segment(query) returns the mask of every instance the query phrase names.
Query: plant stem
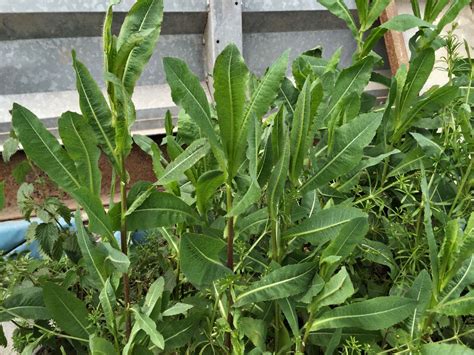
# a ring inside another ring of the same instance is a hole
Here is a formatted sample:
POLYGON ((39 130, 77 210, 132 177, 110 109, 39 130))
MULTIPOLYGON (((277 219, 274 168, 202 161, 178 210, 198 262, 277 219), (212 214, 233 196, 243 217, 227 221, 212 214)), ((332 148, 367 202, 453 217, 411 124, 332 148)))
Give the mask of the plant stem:
MULTIPOLYGON (((121 226, 120 230, 121 242, 121 250, 126 256, 128 253, 128 247, 126 217, 125 217, 127 210, 127 180, 125 166, 125 157, 122 156, 121 179, 120 187, 121 203, 121 226)), ((128 338, 129 339, 131 331, 131 325, 130 302, 130 284, 129 277, 128 273, 124 273, 123 276, 124 301, 125 303, 125 337, 128 342, 128 338)))
MULTIPOLYGON (((234 217, 228 217, 227 226, 227 267, 233 271, 234 262, 233 261, 233 253, 234 231, 234 217)), ((230 328, 232 332, 233 318, 231 308, 233 304, 232 295, 230 287, 229 286, 228 301, 227 320, 230 328)), ((226 192, 227 214, 232 208, 232 194, 231 183, 227 183, 226 188, 226 192)), ((225 334, 225 343, 230 353, 232 353, 231 332, 225 334)))

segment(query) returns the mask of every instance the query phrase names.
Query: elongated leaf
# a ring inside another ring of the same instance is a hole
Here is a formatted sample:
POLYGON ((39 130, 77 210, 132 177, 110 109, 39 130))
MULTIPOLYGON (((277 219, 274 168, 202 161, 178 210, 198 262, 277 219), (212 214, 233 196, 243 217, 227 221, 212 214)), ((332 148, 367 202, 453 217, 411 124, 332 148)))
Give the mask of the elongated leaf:
POLYGON ((95 336, 91 336, 89 340, 91 355, 112 355, 117 354, 117 353, 114 347, 108 340, 95 336))
MULTIPOLYGON (((457 16, 462 10, 464 8, 469 5, 470 1, 468 0, 456 0, 451 2, 450 6, 446 12, 442 16, 437 25, 435 33, 439 34, 445 26, 455 21, 457 16)), ((440 6, 434 9, 433 14, 432 12, 433 20, 441 12, 444 6, 440 6)))
POLYGON ((163 16, 163 0, 138 0, 128 13, 121 28, 117 41, 117 46, 120 50, 126 43, 130 41, 130 37, 148 31, 152 32, 145 36, 142 42, 134 47, 128 54, 127 59, 124 63, 123 68, 117 68, 117 72, 124 73, 119 77, 130 96, 132 94, 136 83, 152 54, 160 33, 163 16))
POLYGON ((240 149, 243 143, 238 140, 247 137, 248 122, 244 121, 244 112, 246 97, 246 90, 249 78, 249 72, 238 49, 234 44, 229 44, 221 53, 216 60, 213 74, 216 106, 221 137, 228 164, 228 171, 229 179, 232 179, 236 174, 245 154, 245 149, 240 149))
POLYGON ((237 296, 235 306, 240 307, 252 303, 285 298, 305 292, 314 275, 316 265, 313 263, 302 263, 282 267, 271 272, 260 280, 251 284, 248 288, 237 296))
POLYGON ((143 313, 151 317, 155 309, 160 310, 161 306, 161 302, 159 302, 163 295, 164 288, 165 284, 165 281, 163 277, 159 277, 156 281, 153 282, 148 291, 146 296, 145 301, 142 307, 143 313))
POLYGON ((85 339, 88 339, 89 335, 94 333, 94 330, 88 318, 88 312, 84 303, 80 300, 72 293, 52 282, 45 282, 43 286, 43 296, 45 305, 58 326, 67 333, 73 336, 85 339))
POLYGON ((315 213, 309 218, 305 220, 300 224, 285 231, 282 236, 284 239, 303 238, 311 243, 318 244, 325 242, 336 237, 343 225, 356 218, 366 217, 366 214, 357 208, 336 206, 331 208, 322 210, 315 213))
POLYGON ((365 29, 367 29, 371 27, 373 23, 377 20, 382 13, 385 8, 387 7, 391 0, 376 0, 372 2, 371 2, 364 28, 365 29))
POLYGON ((77 237, 78 242, 84 262, 84 266, 95 283, 98 289, 102 289, 105 285, 107 277, 104 262, 106 255, 98 248, 93 245, 91 240, 84 227, 81 216, 78 210, 75 215, 75 221, 77 229, 77 237))
POLYGON ((27 156, 55 182, 60 187, 70 194, 76 189, 81 186, 73 160, 68 155, 55 138, 44 126, 34 114, 25 108, 14 103, 12 113, 12 124, 27 156))
POLYGON ((445 315, 458 317, 463 316, 474 315, 474 291, 469 292, 469 293, 462 297, 449 301, 445 303, 440 307, 434 310, 437 312, 445 315))
POLYGON ((178 105, 181 106, 199 127, 204 135, 209 139, 214 154, 223 168, 223 157, 222 146, 213 127, 209 104, 205 93, 199 81, 198 77, 191 72, 185 62, 179 59, 167 57, 163 59, 163 63, 167 81, 170 86, 173 101, 178 105))
POLYGON ((334 15, 338 17, 343 20, 351 31, 353 35, 357 38, 358 34, 358 29, 354 19, 350 13, 349 9, 348 9, 343 0, 317 0, 324 6, 334 15))
POLYGON ((239 328, 247 338, 249 338, 253 345, 259 349, 260 351, 265 352, 266 348, 265 344, 267 335, 267 325, 265 321, 260 319, 256 319, 248 317, 243 317, 239 319, 239 328))
POLYGON ((186 313, 189 309, 193 308, 193 305, 182 303, 179 302, 174 305, 163 312, 162 314, 164 317, 177 315, 186 313))
POLYGON ((454 355, 474 355, 474 350, 467 347, 467 346, 459 344, 431 343, 423 344, 421 354, 424 355, 447 355, 445 354, 454 355))
POLYGON ((144 229, 148 229, 166 226, 170 226, 174 224, 186 221, 198 221, 198 218, 194 210, 179 198, 171 194, 157 191, 153 191, 150 195, 132 214, 127 217, 127 222, 129 230, 144 229))
POLYGON ((156 324, 151 318, 146 315, 139 312, 133 309, 135 314, 135 320, 140 329, 144 331, 149 337, 151 341, 154 345, 160 349, 164 350, 165 342, 163 337, 160 332, 156 328, 156 324))
POLYGON ((197 207, 200 213, 204 215, 212 201, 212 198, 216 192, 217 189, 223 184, 225 179, 222 171, 216 170, 208 171, 200 176, 197 182, 196 189, 196 199, 197 207))
POLYGON ((313 137, 311 128, 313 124, 313 119, 320 101, 322 95, 318 95, 319 91, 315 89, 313 91, 310 78, 307 78, 299 95, 294 114, 290 134, 290 140, 291 154, 289 174, 294 186, 296 184, 302 169, 304 158, 306 157, 309 145, 313 137))
POLYGON ((237 216, 244 213, 247 209, 259 199, 261 195, 261 189, 256 178, 252 178, 251 183, 248 189, 245 194, 234 201, 232 208, 226 216, 237 216))
POLYGON ((399 106, 397 109, 401 118, 405 120, 405 113, 407 112, 418 96, 420 91, 423 87, 432 71, 435 60, 434 49, 428 48, 418 54, 411 63, 401 96, 399 106))
POLYGON ((47 308, 45 307, 42 295, 42 290, 38 287, 24 287, 26 288, 21 288, 13 292, 13 294, 4 300, 0 307, 0 323, 8 321, 15 318, 21 318, 33 320, 46 320, 51 318, 50 314, 47 308))
POLYGON ((337 256, 346 257, 350 255, 354 249, 356 245, 360 243, 363 239, 369 229, 368 219, 365 217, 361 218, 357 218, 349 222, 342 228, 337 236, 330 243, 324 250, 321 257, 321 260, 325 260, 323 259, 330 256, 337 256))
POLYGON ((99 87, 84 64, 77 60, 73 51, 73 66, 76 73, 76 85, 79 96, 79 103, 82 113, 92 128, 101 147, 114 166, 119 167, 114 155, 115 143, 115 133, 112 124, 112 114, 108 105, 99 87))
POLYGON ((114 309, 116 305, 116 301, 115 292, 109 277, 105 282, 104 286, 100 292, 99 297, 100 304, 102 308, 106 322, 109 328, 115 332, 117 327, 115 318, 114 309))
MULTIPOLYGON (((265 113, 269 110, 270 106, 276 97, 282 81, 285 76, 288 63, 289 51, 285 51, 270 67, 265 74, 254 91, 250 100, 245 107, 244 115, 241 123, 243 127, 246 127, 248 123, 252 120, 259 122, 265 113)), ((240 131, 236 141, 238 145, 236 151, 245 150, 247 145, 245 131, 244 129, 240 131)), ((260 142, 259 137, 256 142, 260 142)))
POLYGON ((208 153, 209 149, 209 144, 207 143, 207 139, 203 138, 195 141, 189 145, 183 153, 182 153, 166 167, 163 173, 159 178, 159 183, 165 185, 177 180, 184 174, 184 172, 188 170, 193 166, 208 153))
POLYGON ((423 166, 422 165, 421 174, 422 174, 421 183, 422 196, 424 209, 424 215, 423 213, 426 237, 428 242, 429 255, 433 286, 433 291, 436 296, 439 289, 439 269, 438 248, 434 234, 433 230, 432 221, 432 214, 430 204, 431 204, 429 191, 423 166))
POLYGON ((114 246, 118 247, 117 243, 113 235, 112 223, 109 216, 106 213, 99 197, 91 193, 88 189, 83 187, 75 191, 72 195, 77 202, 84 208, 89 218, 89 227, 90 231, 94 232, 104 237, 114 246))
POLYGON ((370 79, 374 64, 380 59, 376 56, 370 55, 359 61, 349 67, 342 70, 338 77, 334 87, 332 90, 330 100, 326 109, 325 115, 322 121, 325 122, 330 119, 330 117, 338 111, 346 98, 352 94, 361 94, 368 83, 370 79))
POLYGON ((123 253, 122 253, 120 249, 116 247, 112 247, 109 243, 104 242, 100 245, 106 251, 107 255, 105 259, 106 265, 108 265, 109 270, 111 270, 110 273, 114 272, 123 273, 127 273, 130 265, 130 261, 128 257, 123 253))
POLYGON ((184 274, 189 281, 198 287, 210 285, 213 281, 232 273, 232 271, 223 265, 219 257, 220 252, 224 249, 226 244, 223 240, 203 235, 189 233, 182 236, 180 247, 181 267, 184 274))
POLYGON ((423 319, 423 315, 430 303, 432 294, 432 290, 431 279, 428 272, 426 270, 422 270, 420 274, 416 278, 412 286, 408 291, 406 295, 407 297, 411 298, 417 302, 416 306, 410 316, 406 321, 410 334, 412 340, 418 333, 418 328, 420 320, 423 319))
POLYGON ((440 299, 438 303, 440 306, 444 304, 453 299, 458 298, 465 287, 474 283, 474 255, 472 255, 472 249, 471 251, 471 256, 465 260, 460 269, 457 270, 452 280, 443 288, 440 299))
POLYGON ((301 190, 303 192, 312 190, 348 172, 360 163, 362 158, 363 150, 372 140, 381 121, 382 116, 381 113, 369 113, 361 115, 340 127, 335 130, 334 146, 332 151, 327 158, 319 157, 316 161, 315 173, 302 185, 301 190))
POLYGON ((168 321, 163 324, 161 331, 165 340, 165 350, 170 351, 174 349, 185 345, 192 338, 193 334, 199 331, 199 324, 201 320, 198 315, 193 315, 180 320, 168 321))
POLYGON ((354 293, 354 289, 349 275, 343 266, 340 271, 329 280, 324 286, 321 292, 312 303, 311 307, 315 310, 328 305, 335 305, 340 304, 347 300, 354 293))
POLYGON ((268 184, 267 193, 267 198, 270 216, 274 219, 277 218, 278 213, 280 200, 285 191, 285 183, 287 179, 288 170, 290 159, 290 140, 287 133, 283 136, 283 142, 280 142, 282 149, 281 155, 277 163, 272 171, 268 184))
POLYGON ((298 320, 298 316, 296 312, 296 308, 294 302, 291 301, 291 298, 283 298, 285 299, 280 299, 278 300, 278 304, 280 307, 287 321, 294 336, 296 337, 300 336, 299 324, 298 320))
POLYGON ((392 17, 391 19, 377 27, 372 30, 365 41, 363 47, 361 54, 363 56, 369 54, 370 52, 384 35, 387 31, 391 30, 400 32, 404 32, 412 28, 419 27, 432 27, 430 23, 422 20, 415 16, 408 14, 403 14, 392 17))
POLYGON ((95 137, 92 130, 85 120, 82 116, 72 112, 67 112, 62 115, 58 121, 59 133, 63 143, 69 155, 75 163, 80 181, 83 186, 88 187, 92 194, 99 195, 101 190, 101 176, 98 165, 100 154, 95 137))
POLYGON ((379 297, 335 308, 324 313, 315 321, 311 327, 311 331, 316 331, 320 329, 347 327, 354 327, 367 330, 375 330, 384 329, 400 322, 409 316, 417 303, 411 299, 395 296, 386 296, 384 297, 379 297))

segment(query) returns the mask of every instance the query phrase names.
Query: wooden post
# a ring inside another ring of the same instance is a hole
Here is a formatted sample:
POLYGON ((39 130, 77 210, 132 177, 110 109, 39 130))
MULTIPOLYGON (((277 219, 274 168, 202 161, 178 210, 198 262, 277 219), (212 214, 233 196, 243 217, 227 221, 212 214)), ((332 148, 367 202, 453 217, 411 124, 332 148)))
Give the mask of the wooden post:
MULTIPOLYGON (((390 66, 392 75, 395 75, 396 72, 401 65, 404 64, 408 65, 408 57, 407 50, 405 44, 403 33, 389 30, 385 35, 384 38, 390 66)), ((392 18, 398 15, 398 11, 396 5, 395 0, 392 0, 386 9, 382 13, 380 17, 381 23, 385 23, 392 18)))

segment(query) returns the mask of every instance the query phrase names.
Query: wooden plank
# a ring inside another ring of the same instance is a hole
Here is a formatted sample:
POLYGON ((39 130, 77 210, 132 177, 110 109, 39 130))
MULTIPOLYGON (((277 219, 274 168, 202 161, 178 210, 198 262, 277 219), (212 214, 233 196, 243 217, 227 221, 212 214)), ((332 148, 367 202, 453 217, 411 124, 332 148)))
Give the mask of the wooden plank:
MULTIPOLYGON (((403 33, 395 31, 388 31, 384 37, 389 63, 391 70, 393 76, 401 65, 404 64, 408 65, 408 57, 407 50, 405 44, 403 33)), ((380 17, 381 23, 385 23, 392 18, 398 15, 398 12, 395 0, 392 0, 388 6, 383 12, 380 17)))

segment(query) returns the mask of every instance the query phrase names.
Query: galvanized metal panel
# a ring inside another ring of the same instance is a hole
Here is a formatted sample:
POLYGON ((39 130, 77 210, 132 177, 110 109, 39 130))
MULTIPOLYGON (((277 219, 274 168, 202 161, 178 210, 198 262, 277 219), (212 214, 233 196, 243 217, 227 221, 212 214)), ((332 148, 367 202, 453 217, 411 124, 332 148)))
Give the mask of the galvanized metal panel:
MULTIPOLYGON (((105 12, 110 0, 38 0, 0 0, 0 13, 28 13, 51 12, 105 12)), ((165 12, 203 12, 207 11, 207 0, 177 0, 165 1, 164 6, 165 12)), ((120 4, 114 7, 118 11, 127 11, 137 1, 133 0, 122 0, 120 4)))
MULTIPOLYGON (((78 38, 56 38, 36 40, 0 41, 0 52, 2 56, 0 63, 0 95, 41 92, 72 90, 75 88, 75 77, 72 67, 71 50, 76 49, 78 58, 86 64, 94 77, 102 83, 103 63, 101 37, 80 37, 78 38)), ((162 57, 167 56, 185 58, 194 72, 200 77, 204 78, 204 71, 202 35, 196 34, 188 34, 186 35, 165 35, 161 36, 159 43, 151 59, 140 80, 139 85, 161 84, 165 82, 162 66, 162 57)))
MULTIPOLYGON (((260 12, 283 11, 316 11, 327 10, 320 4, 315 0, 243 0, 243 12, 260 12)), ((352 10, 356 8, 354 0, 344 0, 344 1, 348 8, 352 10)))

